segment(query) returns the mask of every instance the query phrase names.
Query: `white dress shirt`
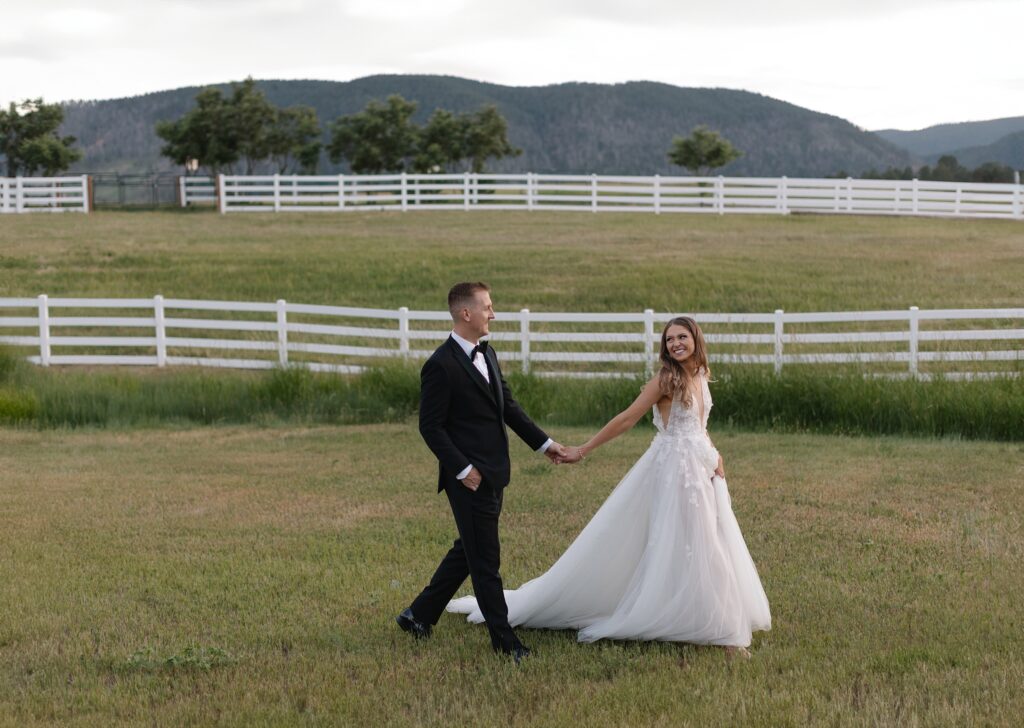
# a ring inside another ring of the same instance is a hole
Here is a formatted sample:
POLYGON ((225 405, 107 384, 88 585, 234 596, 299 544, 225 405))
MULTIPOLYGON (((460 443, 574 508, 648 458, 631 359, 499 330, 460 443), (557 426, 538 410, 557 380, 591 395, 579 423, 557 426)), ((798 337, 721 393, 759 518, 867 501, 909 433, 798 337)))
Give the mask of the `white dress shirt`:
MULTIPOLYGON (((490 374, 483 353, 478 351, 472 361, 473 365, 482 375, 487 382, 490 383, 490 374)), ((462 349, 468 358, 478 342, 472 342, 462 337, 453 331, 451 337, 462 349)), ((461 480, 468 476, 474 466, 470 464, 456 475, 456 479, 461 480)), ((553 442, 551 438, 550 438, 535 451, 544 454, 553 442)))

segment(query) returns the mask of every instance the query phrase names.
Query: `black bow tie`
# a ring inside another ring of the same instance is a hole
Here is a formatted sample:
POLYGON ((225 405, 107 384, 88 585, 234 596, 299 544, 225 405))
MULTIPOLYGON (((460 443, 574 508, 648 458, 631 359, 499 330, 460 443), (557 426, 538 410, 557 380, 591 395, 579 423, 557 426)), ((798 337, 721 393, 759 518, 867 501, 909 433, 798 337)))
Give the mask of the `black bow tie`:
POLYGON ((488 346, 488 341, 481 341, 473 348, 470 354, 471 361, 475 359, 476 354, 479 353, 486 355, 486 353, 488 346))

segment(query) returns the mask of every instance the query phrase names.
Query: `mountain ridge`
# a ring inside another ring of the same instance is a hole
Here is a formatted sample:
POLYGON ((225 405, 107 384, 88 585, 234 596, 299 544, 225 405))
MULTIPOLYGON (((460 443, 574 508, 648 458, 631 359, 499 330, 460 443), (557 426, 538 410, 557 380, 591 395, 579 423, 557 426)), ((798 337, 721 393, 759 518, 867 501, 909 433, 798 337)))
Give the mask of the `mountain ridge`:
MULTIPOLYGON (((303 104, 315 107, 324 129, 339 116, 359 112, 370 100, 398 94, 419 104, 415 120, 421 123, 436 107, 458 112, 474 111, 484 104, 494 104, 508 121, 510 142, 523 150, 522 156, 490 163, 487 169, 502 172, 637 174, 683 174, 683 170, 668 163, 667 153, 674 135, 686 135, 699 123, 712 127, 745 153, 742 158, 718 170, 724 174, 778 176, 822 176, 846 169, 851 172, 911 164, 909 152, 840 118, 752 92, 718 88, 688 88, 650 81, 632 81, 618 84, 566 83, 548 86, 515 87, 448 76, 390 74, 370 76, 345 82, 314 80, 257 80, 256 84, 276 106, 303 104)), ((178 118, 188 110, 201 87, 191 86, 117 99, 66 102, 62 133, 76 135, 85 154, 75 171, 171 171, 179 168, 159 156, 160 142, 153 130, 157 120, 178 118)), ((319 171, 329 173, 345 170, 323 158, 319 171)), ((230 84, 213 84, 226 90, 230 84)))

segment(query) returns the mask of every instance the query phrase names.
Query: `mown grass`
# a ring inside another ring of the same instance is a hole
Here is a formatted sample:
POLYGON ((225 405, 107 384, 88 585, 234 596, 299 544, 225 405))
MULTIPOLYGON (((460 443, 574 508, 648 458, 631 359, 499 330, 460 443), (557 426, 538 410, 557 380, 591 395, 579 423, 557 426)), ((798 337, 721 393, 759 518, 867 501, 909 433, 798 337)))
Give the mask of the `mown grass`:
POLYGON ((937 308, 1019 306, 1024 267, 1022 225, 1013 221, 807 216, 732 216, 498 212, 380 213, 243 215, 101 212, 90 215, 6 216, 0 222, 0 296, 153 296, 318 303, 393 308, 441 309, 449 285, 461 278, 491 282, 496 310, 609 311, 737 312, 899 309, 913 305, 937 308))
MULTIPOLYGON (((296 368, 257 373, 180 370, 78 370, 74 368, 38 369, 0 350, 0 424, 39 428, 59 428, 91 426, 119 428, 168 424, 193 425, 289 422, 342 424, 404 421, 417 411, 419 396, 419 371, 414 363, 395 363, 358 376, 319 374, 296 368)), ((717 381, 712 385, 716 421, 743 429, 842 434, 893 434, 1016 441, 1024 440, 1024 377, 968 382, 938 380, 925 382, 867 378, 855 373, 823 375, 819 371, 791 369, 779 376, 754 368, 717 369, 717 381)), ((508 377, 517 399, 535 418, 551 424, 599 426, 631 403, 642 385, 641 379, 573 380, 540 378, 512 372, 508 377)))
MULTIPOLYGON (((0 431, 0 604, 0 723, 7 725, 531 725, 1014 725, 1024 708, 1024 639, 1018 610, 1024 596, 1023 450, 1019 444, 712 432, 725 458, 735 510, 771 601, 774 629, 755 637, 751 662, 729 662, 715 649, 666 644, 576 643, 572 633, 525 630, 521 636, 537 653, 520 670, 491 654, 484 629, 445 614, 430 641, 415 644, 392 621, 425 582, 453 534, 446 503, 433 493, 434 462, 410 423, 364 426, 289 428, 214 427, 177 431, 0 431)), ((560 554, 651 439, 651 428, 641 426, 576 467, 555 468, 517 442, 503 521, 504 577, 512 587, 540 573, 560 554)), ((590 435, 590 428, 554 427, 551 433, 570 444, 590 435)))

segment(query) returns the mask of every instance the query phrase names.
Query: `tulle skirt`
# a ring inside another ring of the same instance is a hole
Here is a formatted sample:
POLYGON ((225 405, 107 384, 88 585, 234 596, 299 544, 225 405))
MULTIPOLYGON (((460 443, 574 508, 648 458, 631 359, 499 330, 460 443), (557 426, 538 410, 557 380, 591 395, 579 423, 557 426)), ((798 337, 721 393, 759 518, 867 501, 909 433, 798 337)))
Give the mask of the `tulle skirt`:
MULTIPOLYGON (((577 538, 546 573, 505 594, 510 625, 534 628, 577 629, 580 642, 608 639, 676 641, 701 644, 749 646, 752 631, 771 629, 768 600, 733 513, 726 480, 712 475, 718 456, 705 436, 682 438, 661 434, 621 481, 577 538)), ((447 607, 449 612, 466 613, 470 622, 484 622, 473 596, 453 600, 447 607)))

